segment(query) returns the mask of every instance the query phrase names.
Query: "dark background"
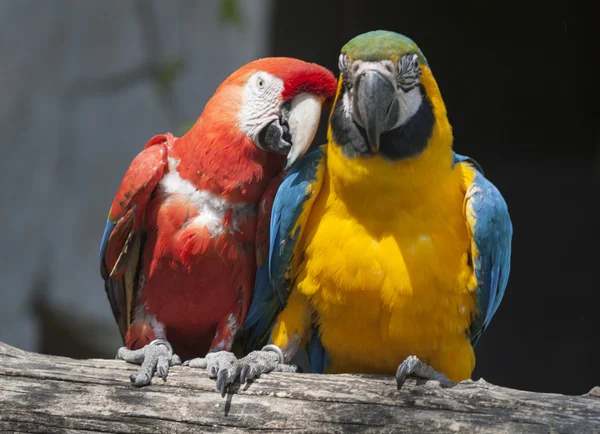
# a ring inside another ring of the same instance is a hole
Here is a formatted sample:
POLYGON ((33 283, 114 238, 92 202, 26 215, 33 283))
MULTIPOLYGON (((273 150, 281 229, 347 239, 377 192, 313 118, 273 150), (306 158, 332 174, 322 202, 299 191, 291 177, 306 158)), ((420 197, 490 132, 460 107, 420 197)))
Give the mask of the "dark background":
MULTIPOLYGON (((483 377, 492 383, 525 390, 581 394, 600 383, 600 364, 597 357, 599 339, 598 304, 599 280, 596 274, 598 254, 596 249, 598 214, 597 163, 598 86, 597 49, 584 20, 578 17, 430 17, 426 11, 432 2, 419 3, 372 1, 311 1, 277 2, 272 39, 272 54, 297 57, 322 64, 337 73, 338 50, 350 39, 363 32, 380 29, 396 31, 413 39, 424 53, 441 90, 454 131, 456 151, 473 157, 482 165, 486 175, 500 190, 506 199, 514 226, 512 266, 508 287, 502 304, 476 349, 477 365, 473 378, 483 377), (320 35, 319 44, 309 43, 315 35, 320 35)), ((324 126, 318 137, 319 143, 325 141, 324 126)))

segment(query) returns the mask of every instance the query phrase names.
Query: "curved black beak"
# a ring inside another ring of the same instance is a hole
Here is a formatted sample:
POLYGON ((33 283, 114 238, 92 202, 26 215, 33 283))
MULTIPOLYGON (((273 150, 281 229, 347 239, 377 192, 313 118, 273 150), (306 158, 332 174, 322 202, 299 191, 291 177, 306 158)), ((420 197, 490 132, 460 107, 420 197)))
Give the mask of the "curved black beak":
POLYGON ((391 82, 377 71, 373 70, 366 70, 358 79, 354 101, 354 117, 356 122, 365 129, 370 148, 374 152, 378 152, 380 144, 380 135, 385 132, 391 130, 397 122, 399 115, 399 104, 396 95, 395 89, 391 82))
POLYGON ((280 154, 287 154, 292 147, 290 134, 289 133, 289 127, 286 121, 281 119, 276 119, 265 125, 259 133, 257 144, 259 147, 265 151, 280 154))

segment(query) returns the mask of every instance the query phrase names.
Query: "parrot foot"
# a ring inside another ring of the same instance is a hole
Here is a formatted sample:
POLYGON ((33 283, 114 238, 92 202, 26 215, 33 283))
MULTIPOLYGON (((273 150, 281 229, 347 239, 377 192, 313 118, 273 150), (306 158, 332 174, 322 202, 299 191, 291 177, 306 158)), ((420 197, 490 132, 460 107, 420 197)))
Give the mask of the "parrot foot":
POLYGON ((408 376, 414 376, 426 380, 432 380, 437 381, 444 387, 449 387, 456 384, 450 380, 443 374, 435 370, 435 369, 421 361, 416 356, 412 355, 404 360, 399 366, 396 373, 397 389, 400 390, 404 384, 408 376))
POLYGON ((210 353, 204 358, 199 358, 184 362, 183 364, 195 368, 200 368, 207 369, 210 378, 216 378, 216 388, 224 395, 225 391, 229 384, 233 383, 238 376, 240 377, 240 383, 244 384, 248 380, 254 379, 262 374, 272 372, 297 372, 296 366, 283 363, 283 354, 279 348, 273 345, 268 345, 259 351, 253 351, 243 358, 238 360, 233 353, 224 351, 210 353))
POLYGON ((227 385, 234 381, 240 371, 237 358, 232 352, 224 351, 220 351, 216 352, 210 352, 203 358, 197 358, 184 362, 183 365, 193 368, 197 368, 206 369, 210 378, 217 378, 216 386, 223 396, 227 385))
POLYGON ((261 351, 254 351, 238 361, 240 368, 240 381, 242 385, 248 380, 256 378, 262 374, 272 372, 298 372, 298 367, 295 365, 291 365, 284 363, 284 356, 282 350, 275 345, 266 345, 261 351))
POLYGON ((179 356, 173 353, 172 346, 165 340, 157 339, 142 348, 137 350, 130 350, 125 347, 121 347, 117 353, 116 358, 127 362, 141 365, 140 369, 137 373, 130 376, 130 380, 133 385, 137 387, 141 387, 150 384, 155 371, 165 382, 168 374, 169 367, 182 364, 179 356))

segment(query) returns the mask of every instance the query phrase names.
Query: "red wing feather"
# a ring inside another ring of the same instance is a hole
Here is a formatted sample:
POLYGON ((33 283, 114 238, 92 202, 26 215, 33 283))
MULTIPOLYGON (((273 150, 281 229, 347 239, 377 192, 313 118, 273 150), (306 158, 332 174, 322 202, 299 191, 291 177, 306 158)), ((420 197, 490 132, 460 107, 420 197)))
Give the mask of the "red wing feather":
POLYGON ((137 300, 139 270, 142 265, 140 261, 146 227, 144 227, 148 203, 154 190, 163 176, 167 165, 167 143, 172 142, 173 138, 170 134, 157 136, 150 140, 143 151, 136 156, 129 167, 114 198, 109 214, 101 248, 101 273, 105 283, 105 288, 123 339, 131 323, 137 300))

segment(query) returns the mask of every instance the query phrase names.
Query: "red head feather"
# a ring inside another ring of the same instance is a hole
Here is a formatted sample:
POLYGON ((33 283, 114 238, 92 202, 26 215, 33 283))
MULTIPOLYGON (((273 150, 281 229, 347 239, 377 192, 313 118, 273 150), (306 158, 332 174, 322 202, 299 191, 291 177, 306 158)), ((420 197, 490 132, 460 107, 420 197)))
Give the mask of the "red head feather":
POLYGON ((284 84, 284 90, 282 94, 283 100, 291 99, 299 93, 304 92, 309 92, 321 96, 328 100, 334 97, 337 87, 337 82, 332 72, 326 68, 316 64, 303 61, 298 59, 282 57, 269 57, 260 59, 250 62, 239 69, 223 82, 219 88, 233 84, 242 86, 251 75, 259 71, 265 71, 280 78, 284 84))
POLYGON ((253 201, 264 188, 267 181, 283 168, 285 156, 267 153, 258 148, 240 128, 238 115, 243 97, 243 88, 249 78, 256 72, 263 71, 278 77, 285 83, 281 98, 287 100, 302 92, 309 92, 325 97, 325 106, 333 99, 337 86, 336 78, 329 70, 321 66, 296 59, 279 57, 258 59, 247 64, 231 74, 217 89, 214 95, 207 103, 203 113, 188 133, 174 144, 171 154, 181 161, 178 170, 182 176, 204 189, 209 189, 234 201, 253 201))

